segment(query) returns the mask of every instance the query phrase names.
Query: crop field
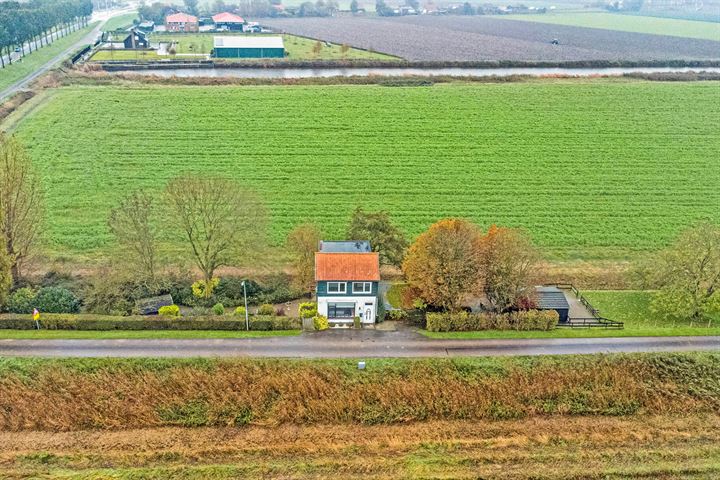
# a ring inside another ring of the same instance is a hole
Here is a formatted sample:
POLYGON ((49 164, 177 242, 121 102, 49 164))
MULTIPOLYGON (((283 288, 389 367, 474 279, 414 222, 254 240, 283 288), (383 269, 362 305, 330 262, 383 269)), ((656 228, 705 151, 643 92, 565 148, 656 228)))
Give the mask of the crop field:
POLYGON ((491 61, 495 60, 560 62, 565 61, 620 60, 720 59, 720 41, 674 37, 533 22, 502 19, 479 16, 434 16, 424 15, 389 18, 321 18, 273 19, 268 22, 274 28, 289 33, 323 39, 336 43, 343 43, 390 54, 410 60, 425 61, 491 61), (552 39, 559 39, 560 45, 551 45, 552 39))
MULTIPOLYGON (((322 43, 320 52, 316 54, 312 50, 318 40, 291 35, 282 35, 287 53, 286 60, 293 60, 316 59, 320 60, 359 59, 375 59, 394 60, 394 56, 350 47, 346 53, 342 52, 341 44, 334 44, 326 45, 322 43)), ((174 58, 183 59, 193 58, 186 55, 199 55, 204 56, 210 54, 213 47, 213 37, 218 34, 153 34, 150 39, 153 44, 157 42, 175 42, 177 54, 174 58)), ((173 58, 169 56, 160 56, 154 51, 108 50, 99 50, 91 59, 96 61, 107 60, 153 60, 161 58, 173 58)), ((232 59, 224 59, 221 61, 232 61, 232 59)), ((249 59, 240 59, 245 62, 249 59)))
POLYGON ((497 18, 536 22, 571 26, 586 27, 620 31, 653 34, 720 41, 720 23, 666 18, 649 17, 636 15, 629 15, 601 12, 568 12, 531 15, 498 16, 497 18))
POLYGON ((492 224, 525 227, 548 255, 566 258, 623 258, 667 244, 678 232, 700 218, 720 222, 720 176, 719 159, 720 89, 717 82, 671 83, 616 80, 540 80, 524 83, 498 84, 443 84, 430 87, 328 86, 104 87, 68 87, 52 90, 47 99, 16 124, 17 133, 30 152, 46 191, 47 221, 44 230, 50 251, 63 257, 99 252, 111 245, 106 226, 107 213, 126 192, 143 187, 159 193, 169 179, 184 172, 228 176, 257 191, 270 208, 270 240, 279 245, 293 226, 306 221, 317 222, 328 238, 341 238, 353 208, 386 209, 411 239, 441 217, 467 217, 485 228, 492 224))

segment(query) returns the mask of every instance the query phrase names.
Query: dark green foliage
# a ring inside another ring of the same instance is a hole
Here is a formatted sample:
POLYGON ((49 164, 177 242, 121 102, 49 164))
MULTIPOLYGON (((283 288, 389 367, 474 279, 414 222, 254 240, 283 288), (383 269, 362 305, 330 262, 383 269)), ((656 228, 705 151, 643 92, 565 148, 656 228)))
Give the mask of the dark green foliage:
POLYGON ((212 308, 212 310, 214 314, 219 316, 224 315, 225 311, 225 309, 222 303, 216 303, 212 308))
POLYGON ((36 297, 36 292, 32 289, 28 287, 24 287, 17 290, 10 295, 7 302, 6 309, 8 312, 20 314, 28 314, 33 312, 34 305, 34 301, 36 297))
POLYGON ((373 251, 379 253, 381 264, 399 266, 403 259, 408 243, 402 231, 392 223, 389 213, 385 211, 373 212, 366 212, 359 207, 353 212, 346 235, 347 240, 369 240, 373 251))
MULTIPOLYGON (((246 330, 246 325, 244 317, 235 316, 231 317, 212 316, 192 317, 167 317, 119 316, 51 314, 41 316, 40 323, 41 329, 56 330, 95 330, 99 331, 120 330, 246 330)), ((250 329, 263 331, 286 330, 300 329, 300 319, 290 317, 260 316, 252 316, 250 323, 250 329)), ((36 328, 35 323, 29 315, 6 314, 0 316, 0 329, 15 329, 28 330, 36 328)))
POLYGON ((530 310, 499 314, 492 314, 488 313, 474 314, 463 311, 450 313, 427 313, 427 330, 436 332, 493 330, 516 330, 520 331, 535 330, 547 331, 555 328, 559 319, 558 313, 552 310, 547 311, 530 310))
POLYGON ((259 315, 273 316, 275 313, 274 307, 270 304, 262 304, 258 309, 257 314, 259 315))
POLYGON ((80 302, 72 291, 59 287, 46 287, 39 290, 33 304, 40 312, 47 313, 77 313, 80 309, 80 302))

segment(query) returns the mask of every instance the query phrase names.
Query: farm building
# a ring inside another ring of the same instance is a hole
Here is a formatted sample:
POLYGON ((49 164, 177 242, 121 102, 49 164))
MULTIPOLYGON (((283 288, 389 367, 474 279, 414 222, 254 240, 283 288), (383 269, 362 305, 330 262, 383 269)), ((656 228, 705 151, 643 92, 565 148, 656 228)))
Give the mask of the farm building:
POLYGON ((154 31, 155 25, 156 24, 152 21, 145 21, 138 24, 137 29, 146 33, 150 33, 154 31))
POLYGON ((536 290, 538 298, 538 310, 554 310, 559 314, 559 323, 566 323, 569 319, 569 309, 570 307, 563 291, 556 287, 548 286, 541 287, 536 287, 536 290))
POLYGON ((216 29, 220 30, 239 31, 243 31, 244 26, 246 22, 242 17, 227 12, 223 12, 212 16, 212 19, 216 29))
POLYGON ((285 54, 283 39, 279 36, 216 36, 214 39, 214 47, 213 56, 216 58, 283 58, 285 54))
POLYGON ((166 31, 171 32, 199 32, 199 27, 198 18, 192 15, 181 13, 176 13, 166 17, 165 23, 166 31))
POLYGON ((145 32, 136 29, 132 29, 129 35, 123 40, 124 48, 127 49, 146 49, 150 47, 150 43, 145 33, 145 32))

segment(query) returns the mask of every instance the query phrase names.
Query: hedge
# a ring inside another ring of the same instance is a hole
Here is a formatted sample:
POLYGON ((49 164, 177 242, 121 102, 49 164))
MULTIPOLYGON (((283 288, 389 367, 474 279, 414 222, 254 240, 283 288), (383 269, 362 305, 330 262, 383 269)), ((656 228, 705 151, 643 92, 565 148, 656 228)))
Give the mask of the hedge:
MULTIPOLYGON (((125 317, 117 316, 89 315, 55 314, 43 314, 39 321, 41 329, 54 330, 97 330, 101 331, 114 330, 246 330, 245 318, 213 316, 191 317, 159 317, 129 316, 125 317)), ((263 331, 301 329, 301 323, 299 318, 267 316, 255 316, 250 318, 250 330, 263 331)), ((11 329, 30 330, 36 328, 35 321, 28 315, 5 314, 0 316, 0 329, 11 329)))
POLYGON ((546 331, 555 328, 559 320, 559 314, 553 310, 542 311, 536 310, 529 310, 502 314, 493 314, 487 313, 475 314, 466 312, 444 313, 427 313, 426 318, 426 330, 434 332, 467 331, 492 330, 516 330, 520 331, 535 330, 542 330, 546 331))

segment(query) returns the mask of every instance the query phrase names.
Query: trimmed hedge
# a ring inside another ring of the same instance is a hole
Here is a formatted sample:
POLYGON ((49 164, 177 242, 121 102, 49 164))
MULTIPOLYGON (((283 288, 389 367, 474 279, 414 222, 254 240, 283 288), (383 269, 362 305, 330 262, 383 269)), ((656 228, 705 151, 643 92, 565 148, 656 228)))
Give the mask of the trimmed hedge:
MULTIPOLYGON (((245 318, 212 316, 194 317, 156 317, 130 316, 126 317, 114 316, 57 314, 42 314, 39 321, 41 329, 54 330, 96 330, 100 331, 117 330, 246 330, 245 318)), ((266 316, 256 316, 250 318, 250 330, 261 331, 284 330, 293 330, 301 328, 301 322, 298 318, 266 316)), ((12 329, 29 330, 37 328, 35 323, 29 315, 0 314, 0 329, 12 329)))
POLYGON ((500 314, 491 314, 487 313, 475 314, 463 311, 452 313, 427 313, 426 318, 426 330, 433 332, 498 330, 515 330, 519 331, 536 330, 548 331, 555 328, 559 320, 559 314, 553 310, 540 311, 536 310, 529 310, 500 314))

